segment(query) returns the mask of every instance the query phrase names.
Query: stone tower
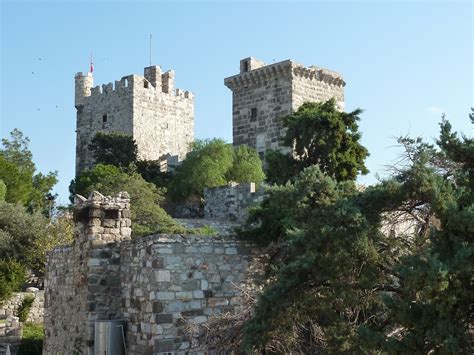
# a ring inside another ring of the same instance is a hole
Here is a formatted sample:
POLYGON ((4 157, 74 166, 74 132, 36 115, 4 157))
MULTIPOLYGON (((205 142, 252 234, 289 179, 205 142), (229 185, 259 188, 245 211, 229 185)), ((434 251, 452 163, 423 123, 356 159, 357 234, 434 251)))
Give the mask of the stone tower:
POLYGON ((118 81, 100 86, 93 87, 93 78, 91 72, 85 75, 80 72, 75 75, 75 106, 77 111, 76 148, 76 175, 85 169, 93 166, 94 162, 88 147, 95 134, 99 132, 117 132, 130 135, 135 139, 138 149, 138 157, 143 160, 159 160, 170 163, 183 159, 189 150, 190 143, 194 140, 194 102, 192 93, 178 89, 174 89, 174 71, 162 72, 160 66, 151 66, 144 69, 144 76, 136 75, 124 76, 118 81))
POLYGON ((285 135, 285 130, 282 125, 282 117, 294 112, 306 101, 318 102, 327 100, 334 97, 340 110, 344 110, 344 89, 345 83, 339 73, 314 66, 306 67, 289 60, 267 65, 263 62, 253 58, 247 58, 240 61, 240 74, 229 77, 224 80, 224 84, 233 92, 232 114, 233 118, 233 142, 234 146, 247 145, 256 149, 262 159, 266 150, 271 149, 280 149, 280 139, 285 135))

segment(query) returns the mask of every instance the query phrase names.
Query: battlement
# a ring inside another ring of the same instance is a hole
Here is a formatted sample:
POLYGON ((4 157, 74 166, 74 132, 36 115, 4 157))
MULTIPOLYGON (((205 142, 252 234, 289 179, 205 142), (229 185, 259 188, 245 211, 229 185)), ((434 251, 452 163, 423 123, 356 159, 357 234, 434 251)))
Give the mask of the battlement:
POLYGON ((143 90, 156 93, 157 94, 164 94, 185 99, 193 99, 194 95, 190 91, 179 89, 174 89, 173 76, 169 73, 173 71, 169 71, 163 74, 165 80, 160 80, 161 85, 154 84, 145 77, 134 74, 122 77, 120 80, 100 85, 90 88, 90 95, 87 97, 97 97, 101 95, 109 95, 115 92, 119 94, 129 93, 130 91, 143 90))
POLYGON ((224 79, 224 84, 232 90, 251 85, 283 76, 294 77, 302 77, 306 79, 320 81, 332 85, 340 87, 344 87, 345 83, 340 74, 334 71, 314 66, 306 67, 291 60, 286 60, 268 65, 263 62, 251 57, 244 59, 240 61, 240 74, 235 75, 224 79))

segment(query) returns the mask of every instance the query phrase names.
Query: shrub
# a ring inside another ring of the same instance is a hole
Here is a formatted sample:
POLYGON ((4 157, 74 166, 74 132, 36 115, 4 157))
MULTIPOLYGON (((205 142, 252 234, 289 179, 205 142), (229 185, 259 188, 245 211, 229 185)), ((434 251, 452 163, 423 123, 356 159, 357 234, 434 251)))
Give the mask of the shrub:
POLYGON ((25 322, 27 319, 34 302, 35 298, 34 296, 30 295, 26 295, 19 307, 16 313, 16 316, 19 317, 20 322, 25 322))
POLYGON ((0 303, 2 303, 10 298, 13 292, 20 291, 23 284, 26 280, 26 272, 24 266, 15 261, 11 260, 0 260, 0 303))

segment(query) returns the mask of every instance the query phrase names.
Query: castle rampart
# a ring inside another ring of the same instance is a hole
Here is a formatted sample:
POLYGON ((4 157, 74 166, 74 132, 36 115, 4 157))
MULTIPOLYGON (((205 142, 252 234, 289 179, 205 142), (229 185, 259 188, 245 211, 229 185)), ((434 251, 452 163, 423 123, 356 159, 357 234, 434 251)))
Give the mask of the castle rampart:
POLYGON ((258 251, 251 243, 223 237, 168 235, 152 235, 130 240, 130 208, 128 196, 124 193, 112 198, 93 193, 87 200, 79 198, 76 205, 75 216, 76 223, 74 244, 69 247, 58 248, 49 254, 45 279, 45 329, 44 354, 72 354, 78 349, 85 355, 93 354, 95 322, 103 320, 121 320, 125 322, 125 341, 128 354, 157 354, 171 352, 175 354, 198 354, 210 350, 200 342, 199 334, 189 334, 186 330, 189 325, 199 326, 207 322, 209 316, 226 311, 238 311, 241 303, 241 291, 238 286, 243 285, 249 276, 247 272, 250 263, 258 251))
POLYGON ((262 158, 267 149, 281 149, 281 139, 285 133, 281 118, 295 111, 306 101, 318 102, 327 100, 334 97, 340 109, 344 109, 344 89, 345 83, 340 74, 329 70, 317 67, 305 67, 293 61, 288 60, 268 65, 253 58, 247 58, 240 61, 240 74, 225 78, 224 83, 233 93, 233 104, 232 108, 233 124, 233 145, 240 145, 244 144, 256 148, 262 158))
POLYGON ((194 98, 191 92, 174 88, 174 71, 168 71, 162 74, 159 65, 146 68, 144 76, 136 75, 123 76, 121 80, 93 87, 93 79, 92 74, 77 73, 75 79, 75 104, 77 111, 76 174, 87 168, 93 167, 94 162, 88 147, 95 134, 99 132, 117 132, 131 135, 137 143, 139 158, 145 160, 161 160, 171 156, 177 156, 179 160, 184 158, 194 138, 194 98))

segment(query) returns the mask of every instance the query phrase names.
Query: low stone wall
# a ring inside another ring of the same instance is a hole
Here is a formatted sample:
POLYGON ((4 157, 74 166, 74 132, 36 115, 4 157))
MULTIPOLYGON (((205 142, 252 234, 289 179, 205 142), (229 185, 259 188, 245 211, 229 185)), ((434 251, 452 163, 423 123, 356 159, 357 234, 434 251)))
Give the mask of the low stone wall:
POLYGON ((73 246, 57 249, 49 255, 45 283, 45 333, 44 354, 68 353, 79 350, 84 354, 92 354, 94 347, 94 324, 96 320, 123 320, 126 324, 126 345, 128 354, 155 354, 172 352, 176 354, 196 354, 208 351, 206 344, 200 344, 198 337, 186 331, 189 325, 204 324, 211 315, 226 311, 239 312, 241 291, 239 287, 251 276, 247 274, 248 267, 257 251, 252 244, 227 237, 167 235, 154 235, 130 240, 129 227, 129 199, 118 198, 112 199, 95 194, 76 208, 76 234, 73 246), (116 227, 124 225, 124 229, 116 227))
POLYGON ((0 355, 6 354, 8 348, 12 354, 16 354, 18 349, 21 342, 22 332, 21 324, 18 318, 12 315, 10 315, 0 321, 0 355))
POLYGON ((257 188, 255 183, 251 182, 249 183, 240 183, 242 184, 233 183, 228 185, 210 188, 205 188, 204 193, 204 214, 206 219, 218 219, 241 222, 244 221, 247 215, 247 211, 250 206, 263 202, 264 192, 263 187, 257 188))
POLYGON ((5 319, 9 316, 12 315, 16 316, 18 309, 26 296, 32 296, 36 298, 33 303, 27 318, 26 322, 39 323, 43 323, 44 307, 44 291, 38 291, 36 292, 22 292, 16 293, 8 300, 3 303, 0 307, 0 319, 5 319))

